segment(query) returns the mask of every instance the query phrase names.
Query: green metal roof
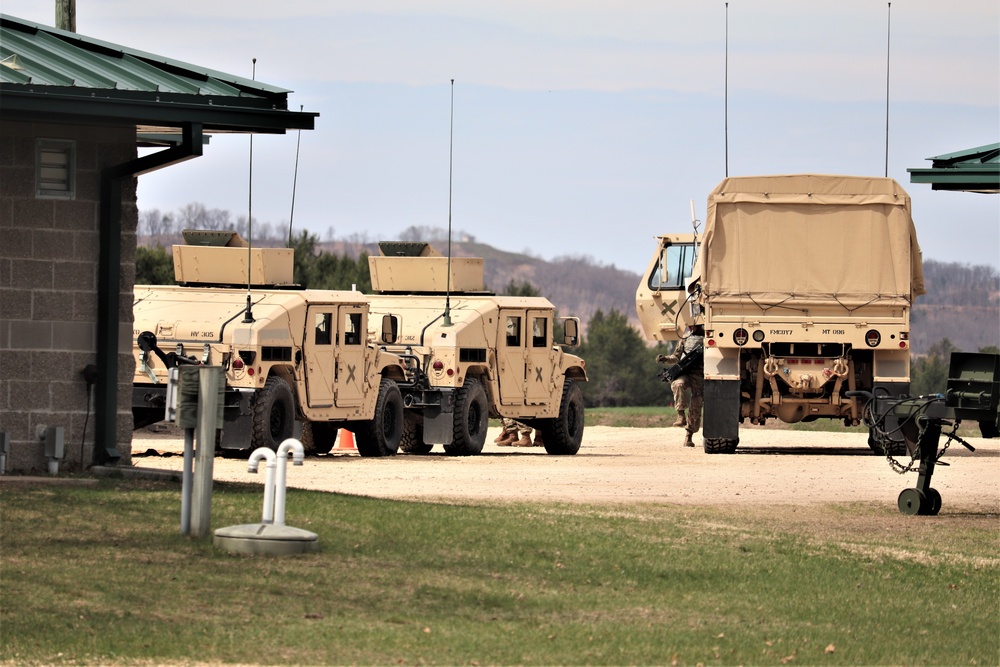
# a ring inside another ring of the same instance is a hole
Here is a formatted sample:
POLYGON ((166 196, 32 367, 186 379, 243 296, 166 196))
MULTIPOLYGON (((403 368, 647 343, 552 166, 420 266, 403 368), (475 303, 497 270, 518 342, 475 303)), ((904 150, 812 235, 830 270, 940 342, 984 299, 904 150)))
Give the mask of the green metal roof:
POLYGON ((0 14, 0 108, 5 118, 58 122, 97 122, 103 124, 134 123, 142 133, 174 133, 184 122, 201 122, 206 132, 283 132, 288 129, 313 129, 316 113, 288 111, 286 89, 87 37, 0 14))
POLYGON ((932 168, 909 168, 912 183, 930 183, 933 190, 965 191, 987 193, 1000 193, 1000 142, 926 159, 932 161, 932 168))

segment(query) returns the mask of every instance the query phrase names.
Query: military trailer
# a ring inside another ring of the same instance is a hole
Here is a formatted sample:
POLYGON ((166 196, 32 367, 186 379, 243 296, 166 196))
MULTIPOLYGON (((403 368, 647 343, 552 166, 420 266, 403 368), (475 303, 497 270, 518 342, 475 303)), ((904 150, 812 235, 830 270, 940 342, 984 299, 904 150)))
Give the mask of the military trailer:
POLYGON ((544 297, 497 296, 485 290, 482 258, 450 258, 442 256, 426 243, 380 243, 381 256, 369 256, 373 292, 371 303, 373 322, 388 314, 398 315, 399 330, 395 345, 383 346, 404 360, 408 381, 400 383, 405 408, 402 451, 427 454, 436 444, 452 455, 479 455, 483 449, 490 417, 514 419, 539 431, 548 454, 574 454, 580 449, 584 426, 584 407, 579 383, 587 380, 584 360, 563 350, 563 346, 576 347, 579 342, 579 321, 573 317, 557 319, 554 306, 544 297), (558 323, 563 332, 555 339, 558 323))
MULTIPOLYGON (((389 456, 397 451, 402 432, 402 398, 397 382, 406 379, 400 359, 368 339, 369 301, 364 294, 354 291, 305 290, 293 288, 293 250, 277 248, 250 248, 236 233, 184 230, 185 244, 172 247, 177 286, 136 286, 134 302, 135 368, 132 405, 135 429, 163 420, 169 368, 183 363, 222 365, 225 374, 224 423, 218 445, 224 452, 249 452, 260 446, 274 449, 295 432, 296 421, 301 422, 303 442, 309 452, 324 453, 331 450, 340 427, 353 431, 358 452, 363 456, 389 456)), ((393 317, 378 318, 380 342, 392 342, 393 317)))
MULTIPOLYGON (((658 237, 658 248, 635 295, 639 319, 648 339, 677 341, 694 322, 705 326, 705 377, 704 450, 710 453, 731 453, 737 448, 739 423, 763 424, 771 417, 790 423, 829 417, 857 427, 861 423, 863 402, 847 393, 859 391, 899 397, 908 393, 910 378, 910 311, 914 298, 924 293, 921 260, 908 195, 894 179, 820 175, 788 175, 728 178, 710 193, 703 237, 680 234, 658 237)), ((870 435, 869 443, 877 452, 882 446, 870 435)))

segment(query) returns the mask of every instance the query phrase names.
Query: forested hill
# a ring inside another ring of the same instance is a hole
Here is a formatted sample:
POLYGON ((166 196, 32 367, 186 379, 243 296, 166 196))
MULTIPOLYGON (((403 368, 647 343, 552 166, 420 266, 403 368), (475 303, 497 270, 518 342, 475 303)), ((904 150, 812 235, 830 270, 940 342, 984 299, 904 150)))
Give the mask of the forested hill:
MULTIPOLYGON (((561 314, 578 316, 585 324, 597 310, 624 312, 630 321, 638 325, 635 303, 635 294, 641 274, 600 264, 588 257, 570 257, 545 260, 522 254, 503 251, 477 242, 452 242, 455 256, 484 257, 486 283, 489 289, 500 293, 511 280, 530 282, 555 304, 561 314)), ((927 293, 917 299, 911 318, 911 340, 914 353, 923 354, 936 342, 947 338, 961 351, 976 351, 987 346, 1000 346, 1000 274, 990 266, 973 266, 925 260, 923 270, 927 293)), ((365 248, 371 254, 378 254, 377 244, 371 244, 365 248)))
MULTIPOLYGON (((451 243, 455 256, 484 257, 486 286, 499 294, 512 282, 528 282, 553 302, 561 314, 578 316, 585 327, 596 311, 620 311, 637 327, 635 292, 640 280, 638 272, 601 264, 589 257, 567 257, 545 260, 522 253, 505 251, 477 242, 467 235, 457 234, 458 240, 451 243)), ((1000 274, 991 266, 974 266, 925 260, 923 269, 927 293, 917 299, 911 319, 911 341, 915 354, 925 354, 932 345, 946 338, 960 351, 976 351, 987 346, 1000 346, 1000 274)), ((364 237, 347 240, 319 242, 314 236, 306 235, 314 252, 350 257, 353 263, 363 253, 378 254, 378 245, 364 237)), ((182 241, 176 232, 152 234, 151 224, 140 224, 139 243, 145 246, 160 246, 168 251, 171 244, 182 241)), ((430 239, 433 246, 444 254, 448 245, 442 231, 413 228, 411 237, 402 240, 430 239)), ((284 245, 285 240, 277 237, 258 240, 257 245, 284 245)), ((172 275, 172 262, 163 254, 164 270, 172 275)), ((349 289, 351 281, 339 288, 349 289)))
POLYGON ((987 346, 1000 346, 1000 275, 992 266, 974 266, 925 260, 923 266, 926 293, 917 299, 911 317, 911 337, 914 353, 925 354, 929 347, 946 337, 961 351, 976 351, 987 346))

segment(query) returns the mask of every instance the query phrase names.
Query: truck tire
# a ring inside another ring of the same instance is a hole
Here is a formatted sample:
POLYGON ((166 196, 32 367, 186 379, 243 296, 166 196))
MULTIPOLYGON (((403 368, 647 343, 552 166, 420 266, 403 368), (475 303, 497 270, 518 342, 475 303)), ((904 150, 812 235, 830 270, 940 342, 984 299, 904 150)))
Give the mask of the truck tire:
POLYGON ((400 444, 400 448, 404 453, 417 454, 428 454, 432 449, 434 445, 424 443, 423 438, 423 418, 419 413, 411 411, 404 411, 403 424, 403 431, 400 444))
POLYGON ((293 393, 287 383, 281 377, 273 376, 268 378, 264 386, 255 396, 253 411, 252 450, 261 447, 267 447, 275 451, 285 439, 292 437, 295 417, 293 393))
POLYGON ((584 429, 584 403, 581 389, 575 381, 567 379, 564 383, 558 418, 548 420, 544 420, 541 424, 543 443, 546 452, 551 455, 574 455, 580 450, 584 429))
POLYGON ((739 438, 709 438, 705 437, 703 446, 706 453, 713 454, 730 454, 735 453, 739 442, 739 438))
POLYGON ((403 402, 401 393, 395 381, 384 377, 380 384, 374 415, 370 421, 357 422, 356 447, 361 457, 381 457, 395 455, 399 447, 403 431, 403 402))
POLYGON ((327 454, 331 451, 336 441, 337 434, 339 429, 335 423, 327 422, 307 422, 303 423, 301 442, 307 455, 327 454))
POLYGON ((479 455, 484 447, 488 426, 488 404, 485 390, 479 380, 474 378, 467 378, 462 388, 456 391, 453 418, 453 440, 451 444, 444 447, 447 454, 455 456, 479 455))
POLYGON ((704 451, 709 454, 730 454, 735 452, 739 442, 740 380, 718 380, 706 379, 704 385, 704 410, 702 423, 704 439, 704 451))
POLYGON ((890 439, 883 439, 881 443, 875 434, 873 429, 869 429, 868 444, 875 455, 884 456, 902 456, 910 454, 905 439, 894 440, 890 439))

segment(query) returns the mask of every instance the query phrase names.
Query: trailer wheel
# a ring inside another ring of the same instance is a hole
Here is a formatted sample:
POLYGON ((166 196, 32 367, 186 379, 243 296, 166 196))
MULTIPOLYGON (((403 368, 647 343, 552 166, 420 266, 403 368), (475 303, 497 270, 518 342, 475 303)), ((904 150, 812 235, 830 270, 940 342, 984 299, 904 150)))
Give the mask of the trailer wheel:
POLYGON ((449 455, 462 456, 479 455, 484 447, 488 426, 488 404, 485 390, 479 380, 472 378, 467 378, 462 388, 455 392, 453 432, 453 442, 449 445, 445 445, 445 450, 449 455))
POLYGON ((424 443, 423 438, 423 425, 422 416, 418 413, 410 411, 404 411, 403 424, 403 431, 400 444, 400 448, 404 453, 417 454, 428 454, 432 449, 434 445, 424 443))
POLYGON ((384 377, 380 384, 373 420, 358 423, 356 446, 361 457, 379 457, 395 455, 399 447, 403 430, 403 402, 401 393, 395 381, 384 377))
POLYGON ((292 391, 286 382, 281 377, 273 376, 266 381, 264 388, 257 392, 254 402, 253 413, 252 449, 267 447, 275 451, 283 441, 293 436, 294 416, 294 401, 292 391))
POLYGON ((307 422, 303 424, 301 441, 306 454, 316 455, 329 453, 335 444, 338 431, 337 425, 330 422, 307 422))
POLYGON ((704 452, 711 454, 731 454, 735 452, 739 443, 739 438, 704 438, 704 452))
POLYGON ((574 455, 580 450, 584 429, 584 403, 581 389, 574 380, 565 380, 558 417, 550 420, 544 420, 541 427, 543 442, 546 452, 551 455, 574 455))

